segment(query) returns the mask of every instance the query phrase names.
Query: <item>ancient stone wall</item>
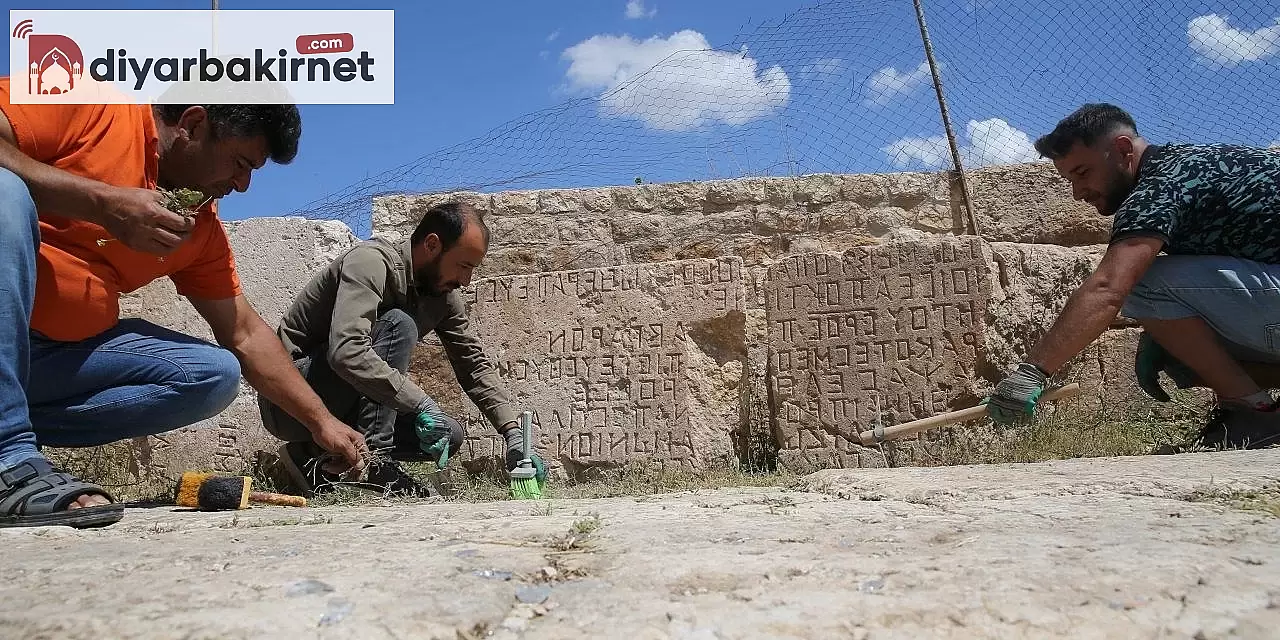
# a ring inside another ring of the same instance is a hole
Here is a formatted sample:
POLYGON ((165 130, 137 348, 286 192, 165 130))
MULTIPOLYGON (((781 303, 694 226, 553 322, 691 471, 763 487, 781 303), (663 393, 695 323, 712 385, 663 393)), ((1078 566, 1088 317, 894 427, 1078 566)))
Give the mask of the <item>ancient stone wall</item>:
MULTIPOLYGON (((974 171, 969 182, 980 235, 971 234, 957 186, 945 174, 825 175, 563 190, 383 197, 374 201, 374 233, 393 239, 405 238, 422 212, 445 199, 469 201, 484 211, 493 235, 490 254, 469 290, 471 323, 513 394, 535 414, 537 448, 559 474, 649 459, 695 469, 745 463, 805 467, 912 464, 917 458, 913 443, 903 443, 892 457, 855 445, 857 432, 974 404, 1050 325, 1070 294, 1092 271, 1104 247, 1108 222, 1070 196, 1069 188, 1046 163, 974 171)), ((273 326, 293 296, 317 270, 356 240, 340 225, 295 219, 258 219, 228 224, 249 298, 273 326)), ((251 388, 215 421, 126 445, 133 475, 163 475, 194 467, 236 470, 277 444, 262 429, 251 388)), ((460 387, 439 338, 430 334, 416 350, 410 374, 469 427, 461 463, 482 468, 498 462, 499 440, 460 387)), ((1068 367, 1062 377, 1086 383, 1086 403, 1130 389, 1134 331, 1121 322, 1068 367)), ((165 281, 128 296, 125 311, 207 339, 207 326, 165 281)))

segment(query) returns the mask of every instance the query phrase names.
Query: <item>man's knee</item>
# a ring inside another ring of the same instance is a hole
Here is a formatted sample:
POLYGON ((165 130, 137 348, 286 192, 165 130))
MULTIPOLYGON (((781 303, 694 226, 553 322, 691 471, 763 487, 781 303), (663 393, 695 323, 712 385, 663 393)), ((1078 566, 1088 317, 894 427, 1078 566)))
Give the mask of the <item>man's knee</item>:
POLYGON ((202 366, 187 371, 187 390, 193 404, 193 410, 200 416, 197 420, 211 417, 223 412, 237 397, 240 390, 241 367, 237 358, 228 350, 210 345, 207 349, 207 356, 203 358, 202 366))
POLYGON ((416 340, 417 327, 416 323, 412 317, 406 312, 400 309, 392 308, 381 314, 378 318, 378 322, 386 325, 387 329, 394 331, 401 334, 412 334, 416 340))
POLYGON ((25 246, 34 248, 38 246, 38 219, 35 205, 27 185, 21 178, 11 171, 0 168, 0 228, 5 229, 0 235, 0 246, 11 247, 25 246))
POLYGON ((310 430, 300 422, 259 393, 258 398, 259 413, 265 430, 273 436, 285 442, 309 442, 313 440, 310 430))
POLYGON ((419 339, 418 327, 414 319, 405 311, 398 309, 390 309, 378 317, 371 330, 371 335, 374 351, 394 368, 403 373, 408 369, 413 346, 419 339))
POLYGON ((1191 317, 1197 314, 1183 302, 1176 299, 1171 293, 1172 285, 1178 281, 1178 275, 1186 269, 1185 261, 1168 259, 1176 256, 1158 256, 1150 265, 1125 299, 1121 312, 1123 316, 1137 320, 1170 320, 1191 317))

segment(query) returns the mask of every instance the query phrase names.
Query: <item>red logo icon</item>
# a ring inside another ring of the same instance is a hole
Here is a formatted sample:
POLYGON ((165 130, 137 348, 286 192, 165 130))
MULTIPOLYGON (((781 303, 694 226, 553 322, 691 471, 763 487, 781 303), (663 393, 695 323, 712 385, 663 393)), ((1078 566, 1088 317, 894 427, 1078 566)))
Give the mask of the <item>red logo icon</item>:
POLYGON ((304 55, 311 54, 318 54, 348 52, 354 50, 353 36, 349 33, 334 33, 330 34, 301 35, 296 38, 295 45, 297 52, 304 55))
POLYGON ((34 34, 32 20, 25 20, 18 23, 10 34, 15 38, 28 40, 29 82, 29 93, 36 95, 59 95, 73 90, 77 82, 81 80, 84 72, 84 62, 82 53, 78 45, 69 37, 56 34, 34 34))

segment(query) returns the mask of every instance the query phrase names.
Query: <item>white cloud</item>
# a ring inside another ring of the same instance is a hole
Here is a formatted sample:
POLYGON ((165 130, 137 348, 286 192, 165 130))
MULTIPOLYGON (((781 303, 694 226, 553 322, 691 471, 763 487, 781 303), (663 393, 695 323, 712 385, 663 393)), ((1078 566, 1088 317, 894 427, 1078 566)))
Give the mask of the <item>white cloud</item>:
MULTIPOLYGON (((981 121, 971 121, 967 124, 966 133, 968 144, 960 148, 961 160, 966 168, 970 168, 1044 161, 1034 148, 1031 138, 1024 132, 996 117, 981 121)), ((909 137, 900 139, 882 149, 889 157, 895 168, 905 168, 915 165, 928 169, 938 169, 951 164, 950 149, 945 136, 909 137)))
POLYGON ((928 63, 924 61, 913 70, 900 73, 893 67, 886 67, 879 70, 870 77, 866 85, 864 104, 868 106, 884 106, 890 103, 898 96, 910 94, 931 84, 932 76, 928 63))
POLYGON ((1230 26, 1226 18, 1217 14, 1209 14, 1194 18, 1188 24, 1187 31, 1190 47, 1206 60, 1229 66, 1247 62, 1257 61, 1280 53, 1280 18, 1274 26, 1262 28, 1252 31, 1244 31, 1230 26))
POLYGON ((656 15, 657 9, 647 10, 643 0, 628 0, 625 11, 626 18, 631 19, 651 18, 656 15))
POLYGON ((560 36, 561 32, 559 29, 555 30, 546 37, 546 42, 551 42, 555 40, 560 36))
POLYGON ((597 35, 564 51, 563 57, 571 62, 566 74, 570 88, 578 91, 599 92, 602 111, 607 115, 636 118, 653 128, 663 130, 687 130, 715 121, 739 125, 767 115, 786 104, 792 86, 783 68, 775 65, 759 72, 757 60, 747 56, 745 48, 737 53, 712 50, 705 37, 696 31, 684 30, 665 38, 657 36, 641 41, 628 36, 597 35))

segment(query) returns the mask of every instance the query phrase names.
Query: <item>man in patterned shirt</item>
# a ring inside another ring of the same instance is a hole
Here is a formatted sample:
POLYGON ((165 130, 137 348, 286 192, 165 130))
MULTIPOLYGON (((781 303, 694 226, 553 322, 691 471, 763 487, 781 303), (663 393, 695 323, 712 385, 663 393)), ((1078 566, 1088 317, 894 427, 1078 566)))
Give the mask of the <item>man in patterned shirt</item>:
POLYGON ((1204 384, 1217 392, 1219 412, 1201 438, 1205 446, 1258 448, 1280 443, 1280 409, 1258 374, 1280 363, 1280 152, 1232 145, 1151 145, 1138 134, 1135 122, 1123 109, 1107 104, 1087 104, 1068 116, 1034 145, 1071 184, 1074 198, 1091 203, 1103 216, 1114 216, 1110 245, 1095 272, 1073 295, 1049 332, 1009 376, 1000 382, 987 402, 992 419, 1005 424, 1029 418, 1049 377, 1099 336, 1119 313, 1140 322, 1144 330, 1136 361, 1140 384, 1156 400, 1169 400, 1158 381, 1158 371, 1166 370, 1180 387, 1204 384))

